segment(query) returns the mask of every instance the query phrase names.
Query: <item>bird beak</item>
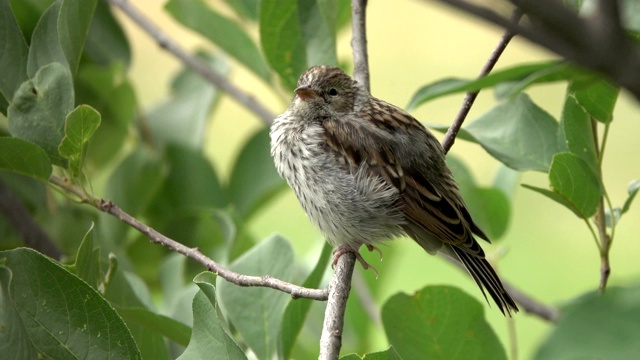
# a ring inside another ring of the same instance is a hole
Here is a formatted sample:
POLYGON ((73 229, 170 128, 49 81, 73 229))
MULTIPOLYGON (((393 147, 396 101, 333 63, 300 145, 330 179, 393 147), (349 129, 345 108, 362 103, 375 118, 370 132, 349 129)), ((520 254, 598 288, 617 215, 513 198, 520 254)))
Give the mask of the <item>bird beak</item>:
POLYGON ((303 85, 295 89, 295 92, 300 99, 304 101, 307 101, 318 97, 319 95, 307 85, 303 85))

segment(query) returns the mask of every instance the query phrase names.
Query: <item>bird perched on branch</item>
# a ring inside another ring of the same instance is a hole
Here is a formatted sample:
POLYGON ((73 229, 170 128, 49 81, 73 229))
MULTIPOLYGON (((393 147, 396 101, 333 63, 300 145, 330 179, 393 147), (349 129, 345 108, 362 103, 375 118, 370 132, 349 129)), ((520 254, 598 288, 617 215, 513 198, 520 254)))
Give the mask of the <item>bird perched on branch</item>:
POLYGON ((271 128, 271 153, 278 171, 293 189, 311 221, 324 233, 328 242, 334 246, 334 266, 340 256, 346 252, 353 252, 364 268, 372 268, 358 252, 363 244, 370 250, 383 241, 406 234, 413 239, 430 254, 441 252, 458 260, 464 265, 486 297, 485 288, 502 312, 508 314, 519 310, 505 289, 474 236, 490 241, 484 233, 472 219, 460 194, 451 172, 446 165, 443 148, 434 136, 417 120, 402 109, 371 96, 367 90, 336 66, 316 66, 307 70, 299 79, 292 103, 286 111, 275 119, 271 128))

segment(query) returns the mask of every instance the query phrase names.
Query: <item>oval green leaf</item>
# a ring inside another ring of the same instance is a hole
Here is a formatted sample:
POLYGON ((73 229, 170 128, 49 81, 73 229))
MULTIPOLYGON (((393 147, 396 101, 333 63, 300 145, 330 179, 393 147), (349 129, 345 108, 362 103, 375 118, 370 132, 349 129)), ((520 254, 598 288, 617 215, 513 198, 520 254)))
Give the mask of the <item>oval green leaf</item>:
POLYGON ((475 299, 458 289, 450 286, 427 286, 412 296, 402 293, 394 295, 382 306, 382 322, 389 342, 403 359, 438 359, 449 360, 462 359, 467 360, 506 359, 505 351, 496 335, 485 319, 482 305, 475 299))
POLYGON ((273 161, 269 155, 270 140, 268 132, 270 130, 266 128, 256 133, 245 145, 238 156, 233 168, 229 184, 228 192, 230 197, 230 201, 234 204, 237 212, 243 219, 247 219, 263 204, 280 190, 285 188, 286 184, 276 171, 273 161), (260 182, 255 180, 260 178, 260 182))
POLYGON ((521 95, 499 104, 465 127, 481 146, 494 157, 511 168, 519 171, 534 170, 546 172, 549 168, 553 155, 557 152, 559 147, 557 139, 558 124, 552 116, 532 102, 526 94, 521 95))
POLYGON ((38 70, 34 78, 23 83, 16 92, 8 110, 9 131, 14 136, 31 142, 43 148, 51 160, 53 164, 66 167, 66 160, 58 153, 58 147, 64 135, 64 125, 67 114, 72 110, 74 103, 74 93, 71 75, 66 67, 58 63, 51 63, 38 70))
MULTIPOLYGON (((30 342, 34 346, 33 351, 37 351, 39 357, 54 358, 127 359, 142 359, 130 332, 118 314, 100 294, 86 283, 51 260, 31 249, 23 248, 0 252, 3 263, 0 279, 2 289, 9 289, 8 296, 3 298, 4 307, 10 306, 20 315, 20 323, 14 325, 22 327, 21 335, 28 339, 17 339, 19 343, 30 342)), ((5 354, 25 353, 24 346, 20 349, 14 349, 15 342, 11 342, 5 354)))
POLYGON ((218 314, 218 308, 215 288, 213 284, 216 281, 212 273, 200 273, 194 280, 200 289, 195 296, 192 303, 193 317, 193 330, 189 344, 184 352, 178 359, 182 360, 201 359, 211 358, 213 355, 216 359, 233 360, 246 360, 247 358, 243 352, 227 332, 223 326, 218 314))
POLYGON ((52 168, 50 160, 44 150, 38 146, 24 140, 16 138, 2 137, 0 140, 0 169, 32 177, 47 182, 52 172, 52 168))
POLYGON ((87 105, 80 105, 67 115, 65 123, 65 135, 60 144, 58 150, 61 156, 65 157, 69 162, 69 167, 73 176, 77 178, 80 175, 86 147, 85 146, 88 141, 98 128, 101 122, 101 115, 94 109, 87 105))
POLYGON ((640 304, 637 300, 640 296, 640 290, 637 286, 632 288, 609 287, 604 295, 594 292, 581 297, 567 308, 535 355, 534 360, 559 359, 600 359, 617 360, 636 359, 640 353, 640 343, 637 338, 640 333, 640 304))
POLYGON ((285 87, 289 89, 295 88, 299 76, 311 65, 337 65, 336 44, 336 21, 338 9, 334 1, 276 0, 262 0, 260 8, 260 35, 263 52, 271 66, 279 75, 285 87))
POLYGON ((549 173, 550 187, 557 193, 573 206, 578 213, 584 218, 589 218, 595 214, 598 204, 602 195, 602 188, 599 180, 594 174, 590 166, 579 157, 572 153, 559 153, 554 156, 549 173))
POLYGON ((236 59, 269 84, 271 73, 262 55, 254 42, 241 26, 238 25, 235 21, 223 16, 210 7, 203 0, 171 0, 165 6, 166 10, 179 22, 200 34, 218 46, 224 51, 236 59))
MULTIPOLYGON (((259 359, 270 359, 276 352, 284 309, 290 296, 284 293, 269 288, 259 287, 242 287, 221 280, 218 284, 220 301, 226 311, 226 315, 248 345, 255 353, 259 359)), ((268 275, 285 281, 289 280, 293 272, 294 256, 290 243, 280 236, 272 236, 258 244, 233 262, 229 268, 234 271, 242 274, 258 276, 268 275)))

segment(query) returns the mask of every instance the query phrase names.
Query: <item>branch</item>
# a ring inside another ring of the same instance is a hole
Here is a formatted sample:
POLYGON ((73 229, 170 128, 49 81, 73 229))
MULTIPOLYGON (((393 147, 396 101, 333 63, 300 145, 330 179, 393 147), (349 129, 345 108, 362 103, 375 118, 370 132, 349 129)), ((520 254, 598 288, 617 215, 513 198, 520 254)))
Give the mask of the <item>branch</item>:
POLYGON ((166 50, 177 58, 185 65, 221 90, 225 92, 238 102, 256 115, 267 124, 270 124, 276 116, 254 97, 237 87, 222 75, 208 66, 197 58, 188 53, 185 49, 172 39, 138 10, 130 4, 128 0, 105 0, 110 4, 117 7, 152 38, 157 42, 160 47, 166 50))
MULTIPOLYGON (((530 314, 535 315, 547 321, 554 322, 558 319, 560 312, 557 308, 540 302, 522 291, 507 281, 502 280, 502 284, 511 297, 518 303, 523 310, 530 314)), ((458 260, 448 256, 441 256, 446 260, 453 265, 464 272, 468 272, 467 270, 458 260)))
MULTIPOLYGON (((339 257, 336 270, 328 288, 329 292, 321 338, 319 359, 328 360, 338 359, 342 343, 342 336, 346 306, 351 286, 351 282, 355 264, 355 255, 348 252, 339 257)), ((369 91, 370 88, 366 33, 366 8, 367 0, 352 0, 352 38, 351 43, 353 51, 354 67, 354 78, 369 91)))
POLYGON ((359 83, 363 85, 368 92, 370 92, 370 75, 368 63, 367 41, 366 34, 366 10, 367 0, 352 0, 352 36, 351 45, 353 50, 354 66, 354 77, 359 83))
MULTIPOLYGON (((447 153, 454 144, 456 136, 468 114, 480 91, 480 90, 467 92, 460 109, 444 137, 442 143, 445 153, 447 153)), ((481 78, 489 74, 506 48, 510 41, 515 35, 512 31, 506 30, 500 39, 497 45, 481 70, 478 78, 481 78)), ((523 14, 517 9, 512 12, 511 21, 513 23, 518 23, 523 14)))
POLYGON ((355 263, 355 255, 350 252, 345 252, 339 259, 337 264, 335 273, 329 286, 329 296, 326 307, 322 333, 320 341, 320 350, 319 359, 326 360, 338 359, 342 343, 342 336, 344 325, 344 318, 351 285, 351 279, 353 274, 355 263))
POLYGON ((19 197, 2 181, 0 181, 0 210, 24 242, 25 245, 38 251, 56 260, 60 260, 62 253, 58 247, 49 236, 36 222, 19 197))
POLYGON ((197 248, 191 248, 167 237, 136 219, 111 202, 100 199, 91 198, 80 188, 69 183, 64 179, 52 175, 50 182, 67 192, 76 195, 81 201, 93 206, 97 209, 113 216, 147 236, 151 241, 195 260, 206 267, 210 271, 229 282, 241 286, 248 286, 269 287, 289 294, 294 298, 305 298, 323 301, 328 299, 328 289, 314 289, 301 287, 266 275, 260 277, 240 274, 232 271, 214 261, 205 255, 197 248))
POLYGON ((560 310, 557 308, 540 302, 529 295, 523 292, 513 285, 506 281, 501 281, 505 289, 524 311, 528 313, 550 322, 556 322, 560 315, 560 310))
POLYGON ((477 17, 505 28, 579 65, 604 74, 632 93, 640 101, 640 74, 637 70, 640 66, 640 51, 633 40, 625 32, 620 22, 618 7, 615 0, 599 0, 597 12, 589 18, 583 18, 557 0, 509 0, 531 19, 527 26, 519 25, 488 8, 476 5, 464 0, 437 0, 477 17))

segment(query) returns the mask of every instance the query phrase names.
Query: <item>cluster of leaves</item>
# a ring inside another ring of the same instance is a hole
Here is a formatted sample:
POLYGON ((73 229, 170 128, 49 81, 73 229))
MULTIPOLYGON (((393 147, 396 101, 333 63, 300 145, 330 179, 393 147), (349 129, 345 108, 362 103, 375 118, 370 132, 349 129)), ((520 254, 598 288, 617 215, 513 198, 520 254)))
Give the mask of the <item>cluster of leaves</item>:
MULTIPOLYGON (((280 236, 255 240, 246 229, 250 220, 286 184, 278 177, 269 158, 267 129, 260 130, 244 144, 228 179, 222 179, 203 153, 205 128, 221 94, 193 72, 183 69, 171 84, 171 96, 151 109, 140 110, 127 74, 131 56, 127 38, 104 0, 0 0, 0 69, 0 112, 7 117, 0 127, 0 181, 17 194, 66 257, 58 263, 33 250, 19 247, 21 241, 9 223, 0 217, 0 315, 0 352, 20 358, 204 358, 212 356, 244 360, 249 352, 258 358, 315 357, 319 333, 304 327, 306 321, 320 327, 321 312, 314 313, 311 300, 292 300, 285 294, 266 288, 242 288, 217 279, 180 256, 154 245, 120 221, 57 192, 47 183, 51 176, 64 175, 70 183, 85 190, 89 201, 94 200, 93 190, 147 224, 245 275, 269 275, 309 287, 319 287, 331 253, 327 244, 312 269, 297 265, 289 242, 280 236)), ((586 219, 593 216, 606 191, 601 176, 602 150, 619 90, 590 74, 562 63, 544 63, 509 68, 478 81, 444 80, 419 90, 410 106, 452 93, 495 86, 501 101, 493 110, 467 126, 460 136, 478 143, 512 169, 548 171, 551 189, 537 189, 586 219), (552 81, 569 81, 567 100, 559 122, 536 106, 522 91, 533 84, 552 81), (605 135, 596 143, 594 120, 605 125, 605 135)), ((225 76, 236 63, 252 72, 260 81, 292 90, 299 74, 312 64, 337 64, 336 35, 349 21, 348 1, 245 0, 225 2, 234 17, 223 15, 202 0, 169 0, 165 9, 174 19, 204 37, 235 62, 201 50, 193 56, 225 76), (248 30, 257 25, 260 42, 248 30)), ((392 348, 365 356, 369 359, 417 358, 426 354, 441 358, 506 358, 503 346, 484 319, 482 304, 453 287, 428 287, 413 295, 396 294, 383 305, 382 322, 392 348)), ((492 188, 479 187, 461 163, 453 165, 469 206, 493 238, 500 238, 507 229, 511 194, 518 182, 517 172, 504 168, 492 188)), ((569 314, 540 352, 540 359, 561 353, 581 339, 566 339, 578 326, 585 337, 592 336, 578 320, 593 308, 626 301, 630 295, 621 289, 604 298, 587 297, 569 314)), ((353 329, 356 350, 372 345, 361 335, 370 322, 353 306, 348 309, 347 330, 353 329)), ((636 181, 625 204, 619 208, 608 207, 617 220, 627 209, 638 189, 636 181)), ((637 314, 638 307, 616 307, 608 315, 618 318, 637 314)), ((639 332, 636 326, 626 324, 625 335, 639 332)))

